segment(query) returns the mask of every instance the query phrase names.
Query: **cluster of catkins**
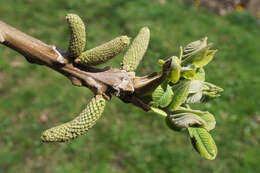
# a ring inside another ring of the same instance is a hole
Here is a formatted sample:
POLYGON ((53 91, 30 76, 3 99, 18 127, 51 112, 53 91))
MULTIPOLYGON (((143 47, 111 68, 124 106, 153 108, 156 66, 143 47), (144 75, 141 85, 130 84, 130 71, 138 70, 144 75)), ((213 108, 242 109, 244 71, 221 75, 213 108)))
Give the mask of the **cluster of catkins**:
MULTIPOLYGON (((179 57, 174 56, 165 61, 160 59, 158 62, 162 67, 166 62, 171 62, 170 67, 167 72, 165 80, 158 86, 158 85, 149 93, 139 98, 149 105, 152 111, 160 115, 164 116, 167 124, 173 131, 183 131, 187 129, 194 147, 201 155, 208 159, 214 159, 217 154, 217 148, 213 139, 209 133, 209 131, 215 128, 215 119, 213 115, 206 111, 195 110, 191 109, 189 105, 195 103, 208 101, 219 96, 223 89, 211 83, 205 82, 205 72, 203 68, 206 65, 212 60, 216 50, 210 50, 212 44, 207 44, 207 37, 191 43, 183 48, 181 46, 179 57)), ((92 49, 83 52, 85 45, 85 27, 83 22, 76 14, 68 14, 66 18, 70 29, 70 41, 68 51, 68 56, 78 63, 88 66, 93 66, 104 63, 120 53, 128 47, 130 40, 127 36, 120 36, 106 43, 92 49)), ((102 95, 95 95, 80 115, 71 121, 49 129, 44 131, 41 138, 45 142, 60 142, 69 141, 85 133, 94 125, 101 115, 105 107, 105 100, 102 95)), ((137 68, 148 46, 150 36, 150 32, 148 28, 144 26, 140 31, 128 49, 121 63, 121 69, 127 71, 133 71, 137 68)))
MULTIPOLYGON (((77 63, 78 63, 84 66, 95 66, 106 62, 121 53, 129 46, 130 42, 130 38, 126 36, 120 36, 110 41, 89 50, 84 51, 86 42, 85 26, 82 20, 78 15, 74 14, 67 14, 66 19, 70 32, 70 40, 67 52, 69 58, 73 59, 77 63)), ((89 129, 95 125, 97 120, 99 119, 103 112, 106 104, 106 99, 100 94, 94 96, 91 100, 86 106, 84 110, 74 119, 66 123, 48 129, 43 132, 41 138, 43 142, 65 142, 70 141, 81 135, 85 134, 89 129)), ((139 64, 148 46, 150 34, 149 28, 145 27, 140 30, 137 36, 133 41, 131 45, 122 60, 121 69, 125 71, 134 71, 139 64)))

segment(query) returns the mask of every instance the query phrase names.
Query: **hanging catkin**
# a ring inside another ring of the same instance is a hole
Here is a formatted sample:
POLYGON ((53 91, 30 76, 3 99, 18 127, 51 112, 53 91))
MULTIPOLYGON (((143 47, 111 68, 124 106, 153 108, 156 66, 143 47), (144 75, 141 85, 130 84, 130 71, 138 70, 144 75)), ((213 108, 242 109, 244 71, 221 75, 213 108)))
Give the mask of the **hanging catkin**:
POLYGON ((62 142, 69 141, 77 137, 86 133, 96 122, 99 118, 103 112, 105 107, 105 99, 100 95, 96 95, 89 103, 86 107, 80 114, 80 115, 71 121, 49 129, 43 132, 41 139, 45 142, 62 142))

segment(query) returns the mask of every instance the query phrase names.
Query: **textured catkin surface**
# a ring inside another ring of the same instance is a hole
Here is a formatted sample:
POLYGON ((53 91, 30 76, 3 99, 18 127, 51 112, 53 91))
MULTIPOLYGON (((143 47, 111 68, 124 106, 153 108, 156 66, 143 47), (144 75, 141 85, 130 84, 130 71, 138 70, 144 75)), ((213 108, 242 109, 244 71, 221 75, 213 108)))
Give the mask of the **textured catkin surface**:
POLYGON ((98 65, 103 63, 118 55, 120 53, 129 45, 130 41, 130 39, 126 36, 121 36, 99 46, 84 52, 79 56, 79 60, 81 64, 90 65, 98 65))
POLYGON ((43 132, 42 137, 42 141, 47 142, 62 142, 69 141, 79 136, 84 134, 94 125, 101 115, 104 110, 105 106, 105 99, 100 95, 96 95, 89 103, 86 107, 80 114, 80 115, 71 121, 60 125, 49 129, 43 132))
POLYGON ((150 32, 148 28, 149 27, 145 27, 141 29, 131 45, 123 58, 122 64, 124 69, 128 71, 134 71, 137 67, 142 59, 147 49, 149 42, 150 36, 150 32))
POLYGON ((70 40, 68 49, 69 57, 74 58, 79 57, 83 50, 84 50, 86 41, 85 26, 83 22, 79 16, 75 14, 69 14, 66 16, 66 20, 68 24, 70 32, 70 40))

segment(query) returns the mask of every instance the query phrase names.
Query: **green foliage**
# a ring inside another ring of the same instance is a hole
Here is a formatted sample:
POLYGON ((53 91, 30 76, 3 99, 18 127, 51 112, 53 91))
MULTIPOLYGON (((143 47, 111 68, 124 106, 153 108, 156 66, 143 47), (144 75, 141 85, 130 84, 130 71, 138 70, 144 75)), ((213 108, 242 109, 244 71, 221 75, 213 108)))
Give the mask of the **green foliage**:
POLYGON ((191 113, 177 113, 170 115, 166 117, 166 122, 169 127, 170 128, 176 131, 179 131, 184 128, 193 127, 199 127, 204 126, 206 125, 206 121, 205 121, 200 117, 195 114, 191 113))
POLYGON ((209 133, 205 129, 201 128, 195 128, 189 127, 188 129, 190 137, 191 137, 191 141, 193 145, 196 150, 197 151, 204 157, 210 160, 216 159, 215 158, 217 154, 217 148, 215 143, 213 139, 209 133))
MULTIPOLYGON (((207 159, 214 160, 217 154, 217 148, 213 139, 208 132, 209 131, 215 128, 216 121, 213 115, 205 111, 194 110, 190 108, 190 104, 198 103, 202 101, 202 97, 205 95, 211 98, 215 98, 219 96, 219 93, 223 91, 223 89, 213 84, 205 82, 205 72, 202 67, 208 64, 213 58, 216 51, 209 50, 209 46, 207 43, 207 36, 206 38, 190 43, 182 49, 180 49, 179 58, 174 56, 166 61, 160 60, 158 62, 160 66, 164 66, 164 64, 170 61, 171 62, 170 71, 165 81, 152 92, 152 100, 149 104, 153 106, 152 111, 165 117, 166 114, 165 122, 169 128, 175 131, 180 131, 183 129, 188 129, 193 146, 201 155, 207 159), (181 78, 181 69, 183 69, 182 78, 181 78), (184 106, 188 108, 180 107, 184 106)), ((209 99, 203 99, 204 102, 211 100, 209 99)))
POLYGON ((180 108, 178 107, 183 104, 187 98, 188 94, 189 94, 189 90, 191 82, 192 81, 187 80, 183 80, 185 81, 182 81, 173 87, 174 96, 172 100, 170 106, 169 104, 169 109, 172 111, 178 109, 176 108, 180 108))
MULTIPOLYGON (((70 172, 116 172, 120 173, 135 172, 165 173, 170 172, 195 173, 222 172, 251 173, 260 172, 259 159, 259 125, 258 121, 260 104, 259 100, 260 76, 259 66, 260 62, 259 53, 260 31, 256 21, 249 20, 245 15, 241 21, 240 13, 224 17, 216 16, 204 10, 200 10, 180 4, 176 1, 169 0, 163 5, 156 0, 148 1, 140 0, 136 1, 118 0, 104 1, 98 0, 94 2, 89 0, 84 1, 46 0, 41 2, 30 0, 19 1, 11 0, 0 0, 0 15, 2 20, 9 24, 50 44, 59 45, 62 49, 67 49, 69 31, 63 20, 66 13, 74 13, 79 14, 87 25, 87 42, 86 47, 89 49, 114 38, 120 34, 134 37, 141 27, 148 26, 151 30, 151 40, 149 49, 145 55, 145 59, 138 69, 139 74, 146 74, 161 68, 152 64, 160 58, 178 54, 178 46, 193 41, 206 35, 218 50, 213 61, 204 67, 207 73, 206 80, 225 88, 221 98, 205 104, 205 109, 214 114, 217 122, 217 128, 211 132, 218 146, 218 155, 214 161, 203 159, 197 154, 193 150, 184 134, 173 132, 156 117, 153 113, 149 115, 138 109, 114 99, 103 114, 105 115, 85 137, 77 139, 67 144, 57 144, 48 145, 39 143, 39 135, 46 127, 73 119, 75 111, 83 109, 82 102, 88 103, 91 93, 84 88, 74 87, 62 76, 49 69, 27 63, 22 57, 10 49, 0 46, 0 172, 55 172, 59 173, 70 172), (40 117, 48 117, 48 125, 40 117)), ((121 60, 120 56, 110 61, 106 65, 117 66, 121 60)), ((203 108, 196 104, 193 109, 203 108)))
POLYGON ((154 91, 152 94, 152 96, 153 102, 151 102, 151 106, 158 107, 162 107, 162 108, 166 107, 171 103, 172 99, 172 98, 174 94, 172 90, 170 85, 168 83, 164 83, 164 84, 159 85, 154 91))
POLYGON ((203 126, 201 127, 205 128, 208 132, 209 131, 215 128, 216 121, 215 120, 214 116, 210 113, 206 111, 195 110, 183 108, 180 108, 180 109, 174 112, 174 114, 187 113, 193 114, 199 117, 205 121, 205 123, 201 125, 203 126))
MULTIPOLYGON (((213 58, 216 51, 208 49, 211 47, 207 43, 207 37, 202 39, 191 43, 184 47, 180 47, 180 57, 173 56, 164 61, 159 59, 158 63, 163 68, 159 75, 163 79, 158 83, 148 83, 152 91, 151 96, 152 101, 148 101, 150 106, 152 107, 152 111, 160 115, 166 116, 166 123, 168 127, 176 131, 186 128, 192 127, 203 128, 208 131, 215 129, 215 118, 211 113, 192 110, 188 104, 199 102, 203 95, 203 88, 210 91, 207 91, 212 98, 218 96, 224 90, 210 83, 205 83, 205 71, 201 68, 208 64, 213 58), (181 78, 181 73, 182 65, 184 70, 191 68, 192 74, 184 73, 185 77, 181 78), (185 103, 189 109, 184 111, 180 106, 185 103), (182 112, 175 113, 180 109, 182 112), (192 78, 198 79, 200 80, 192 80, 192 78)), ((69 14, 66 18, 69 24, 71 35, 70 44, 68 53, 73 59, 73 54, 79 56, 80 63, 87 65, 96 65, 104 63, 118 54, 129 44, 129 38, 126 36, 119 37, 102 45, 85 52, 81 54, 83 48, 86 44, 76 37, 85 35, 84 25, 82 21, 77 15, 69 14)), ((54 127, 43 132, 42 138, 43 142, 62 142, 69 141, 85 133, 93 126, 104 111, 105 103, 104 99, 99 99, 95 96, 84 111, 80 115, 70 122, 54 127)), ((122 69, 128 71, 132 71, 136 69, 140 63, 147 49, 150 37, 150 33, 149 28, 145 27, 141 29, 123 58, 122 63, 122 69)), ((203 149, 201 142, 198 142, 197 135, 190 130, 190 136, 193 141, 195 149, 204 157, 211 160, 216 157, 216 153, 210 158, 203 149)), ((215 142, 210 135, 203 135, 202 144, 215 142)), ((144 102, 147 102, 147 96, 142 99, 142 94, 136 96, 144 102)), ((197 133, 201 135, 206 133, 197 133)))
POLYGON ((171 69, 168 79, 171 83, 177 83, 179 80, 181 76, 181 63, 179 58, 175 56, 173 56, 172 59, 171 65, 171 69))

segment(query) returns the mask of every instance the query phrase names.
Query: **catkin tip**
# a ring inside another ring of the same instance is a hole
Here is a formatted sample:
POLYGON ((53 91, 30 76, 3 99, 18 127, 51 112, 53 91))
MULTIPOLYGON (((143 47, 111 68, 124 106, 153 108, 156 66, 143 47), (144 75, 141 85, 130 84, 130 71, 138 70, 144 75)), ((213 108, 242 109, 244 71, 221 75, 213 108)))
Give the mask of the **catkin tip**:
POLYGON ((121 40, 123 44, 128 45, 130 44, 130 38, 127 36, 121 36, 120 39, 121 40))
POLYGON ((86 41, 85 34, 85 27, 84 23, 80 17, 78 15, 74 14, 67 14, 66 19, 67 22, 70 30, 70 40, 68 49, 68 53, 70 58, 74 58, 79 57, 83 50, 84 50, 86 41))
POLYGON ((43 142, 57 142, 57 138, 56 140, 54 134, 51 133, 54 133, 50 130, 47 130, 43 132, 41 136, 42 143, 43 142))
POLYGON ((68 20, 72 18, 73 17, 78 17, 78 15, 70 13, 66 15, 66 20, 68 20))
POLYGON ((141 31, 144 30, 150 32, 150 29, 146 26, 142 28, 141 31))

